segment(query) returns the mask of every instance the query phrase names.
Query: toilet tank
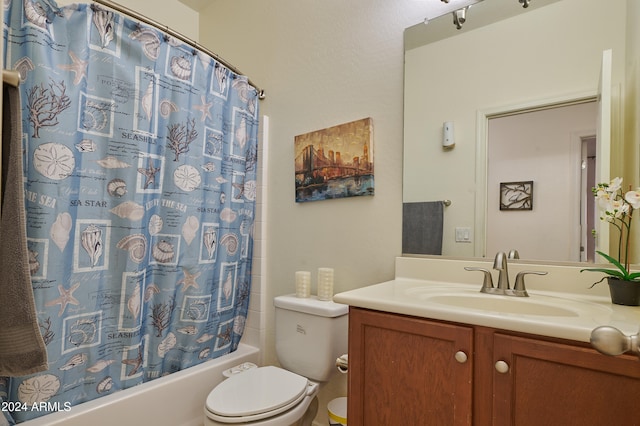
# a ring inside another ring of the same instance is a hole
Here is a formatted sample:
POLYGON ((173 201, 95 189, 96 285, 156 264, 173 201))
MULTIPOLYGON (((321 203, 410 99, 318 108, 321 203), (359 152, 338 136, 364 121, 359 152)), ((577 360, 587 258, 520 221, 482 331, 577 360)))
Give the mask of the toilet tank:
POLYGON ((348 343, 348 305, 341 304, 330 301, 320 301, 314 296, 307 298, 298 298, 294 294, 274 297, 275 313, 275 330, 276 352, 280 363, 283 368, 301 375, 309 379, 322 382, 327 381, 333 372, 337 371, 335 366, 336 358, 347 353, 348 343))

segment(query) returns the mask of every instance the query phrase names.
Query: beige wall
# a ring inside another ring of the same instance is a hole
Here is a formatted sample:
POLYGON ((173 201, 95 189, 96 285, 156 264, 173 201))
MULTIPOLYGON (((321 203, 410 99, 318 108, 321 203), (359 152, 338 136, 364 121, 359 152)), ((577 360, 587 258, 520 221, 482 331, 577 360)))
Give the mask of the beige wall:
MULTIPOLYGON (((201 12, 201 41, 239 68, 266 91, 266 99, 261 102, 261 113, 270 116, 268 211, 267 230, 267 281, 264 301, 267 317, 266 363, 275 363, 272 296, 293 292, 293 276, 296 270, 313 270, 315 288, 315 270, 325 265, 335 269, 337 292, 391 279, 394 275, 394 257, 400 255, 401 248, 403 29, 424 20, 423 3, 412 0, 330 0, 311 2, 295 0, 245 1, 217 0, 201 12), (358 119, 372 116, 374 128, 375 196, 295 204, 294 196, 294 136, 358 119)), ((326 404, 331 397, 346 395, 346 375, 334 380, 321 395, 319 418, 326 418, 326 404)))

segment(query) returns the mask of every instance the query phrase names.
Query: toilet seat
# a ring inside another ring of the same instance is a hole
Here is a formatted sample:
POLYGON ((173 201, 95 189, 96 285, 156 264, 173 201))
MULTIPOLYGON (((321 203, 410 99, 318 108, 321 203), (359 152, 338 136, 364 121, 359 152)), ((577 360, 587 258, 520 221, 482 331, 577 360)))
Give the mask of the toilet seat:
POLYGON ((206 402, 206 415, 213 420, 225 423, 240 423, 261 420, 271 417, 286 411, 297 405, 308 394, 309 382, 305 377, 274 366, 266 366, 252 369, 235 375, 227 379, 214 388, 208 396, 206 402))

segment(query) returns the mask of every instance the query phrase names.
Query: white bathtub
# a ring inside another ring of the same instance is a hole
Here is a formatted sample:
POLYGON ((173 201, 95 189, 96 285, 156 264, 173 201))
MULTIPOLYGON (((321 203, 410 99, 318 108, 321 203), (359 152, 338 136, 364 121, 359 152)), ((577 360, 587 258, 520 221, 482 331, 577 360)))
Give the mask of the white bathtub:
POLYGON ((245 362, 259 363, 259 349, 242 343, 235 352, 170 375, 94 400, 71 407, 68 412, 61 411, 18 424, 22 426, 131 426, 135 425, 156 426, 202 426, 204 405, 208 393, 224 379, 222 371, 245 362))

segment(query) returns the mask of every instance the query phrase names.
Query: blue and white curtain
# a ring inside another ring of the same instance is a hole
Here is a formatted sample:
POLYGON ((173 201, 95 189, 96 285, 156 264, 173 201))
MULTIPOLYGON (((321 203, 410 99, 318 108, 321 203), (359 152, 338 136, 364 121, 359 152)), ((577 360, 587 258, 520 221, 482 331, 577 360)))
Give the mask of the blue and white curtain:
MULTIPOLYGON (((48 350, 49 370, 35 375, 2 379, 7 400, 28 404, 47 402, 63 407, 109 394, 234 351, 243 333, 249 300, 257 166, 258 94, 245 77, 237 75, 211 57, 155 29, 96 5, 77 4, 60 8, 51 0, 4 0, 5 67, 20 71, 21 83, 26 212, 29 261, 39 323, 48 350)), ((20 409, 12 415, 18 422, 47 413, 20 409)))

